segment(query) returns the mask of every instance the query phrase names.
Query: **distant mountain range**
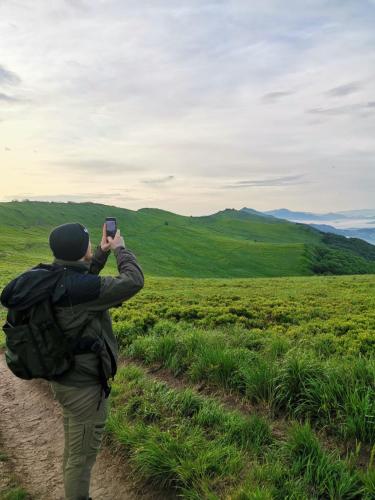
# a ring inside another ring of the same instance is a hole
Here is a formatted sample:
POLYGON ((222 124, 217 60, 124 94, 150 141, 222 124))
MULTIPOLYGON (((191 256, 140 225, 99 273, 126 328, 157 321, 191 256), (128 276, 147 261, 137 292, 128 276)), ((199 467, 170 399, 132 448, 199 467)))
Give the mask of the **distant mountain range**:
MULTIPOLYGON (((292 211, 285 208, 262 212, 262 214, 280 219, 288 220, 292 222, 302 222, 310 225, 323 232, 337 234, 348 237, 360 238, 372 244, 375 244, 375 209, 350 210, 337 212, 323 213, 316 213, 297 211, 292 211)), ((242 210, 250 213, 254 213, 253 209, 243 208, 242 210)))
POLYGON ((346 219, 345 214, 336 213, 330 212, 332 213, 318 214, 308 212, 292 211, 285 208, 280 208, 282 209, 271 210, 263 212, 264 214, 273 216, 279 218, 289 220, 298 220, 302 221, 317 220, 325 221, 329 220, 340 219, 346 219))
POLYGON ((359 210, 350 210, 337 212, 337 213, 345 215, 349 217, 368 217, 375 218, 375 209, 361 209, 359 210))
POLYGON ((369 209, 355 210, 334 212, 324 213, 323 214, 317 213, 296 211, 292 211, 285 208, 280 208, 282 209, 271 210, 263 212, 265 214, 274 216, 279 218, 301 220, 322 220, 320 221, 328 220, 344 220, 361 219, 368 220, 375 219, 375 209, 369 209))

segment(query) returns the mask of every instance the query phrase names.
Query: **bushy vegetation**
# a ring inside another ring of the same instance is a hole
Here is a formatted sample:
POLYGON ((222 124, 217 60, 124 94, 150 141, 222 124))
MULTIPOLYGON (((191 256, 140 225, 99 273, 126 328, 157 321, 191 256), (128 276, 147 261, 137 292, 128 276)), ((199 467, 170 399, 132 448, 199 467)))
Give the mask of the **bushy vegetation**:
MULTIPOLYGON (((367 253, 369 257, 364 257, 359 253, 347 250, 345 246, 337 245, 339 246, 334 245, 333 248, 326 246, 316 246, 311 248, 312 258, 311 268, 314 273, 327 275, 332 274, 336 275, 349 274, 365 274, 371 272, 375 272, 375 263, 373 255, 373 251, 367 253)), ((352 240, 364 243, 362 240, 352 239, 352 240)), ((369 247, 375 247, 375 246, 368 244, 369 247)), ((332 240, 329 239, 326 241, 330 242, 332 240)))
POLYGON ((127 345, 137 336, 150 333, 153 328, 155 336, 175 330, 186 331, 192 328, 202 330, 203 337, 209 336, 208 330, 212 330, 212 336, 234 347, 243 347, 257 351, 265 345, 269 349, 277 349, 268 345, 271 340, 280 344, 279 349, 287 350, 297 343, 304 348, 309 349, 322 359, 335 355, 356 356, 360 354, 368 356, 375 352, 375 309, 374 276, 339 276, 233 280, 202 280, 146 278, 145 287, 141 293, 121 307, 112 310, 112 318, 121 343, 127 345))
POLYGON ((375 245, 372 245, 365 241, 359 238, 348 238, 332 233, 324 233, 322 239, 322 243, 337 249, 343 249, 352 252, 356 253, 357 255, 369 260, 375 261, 375 245))

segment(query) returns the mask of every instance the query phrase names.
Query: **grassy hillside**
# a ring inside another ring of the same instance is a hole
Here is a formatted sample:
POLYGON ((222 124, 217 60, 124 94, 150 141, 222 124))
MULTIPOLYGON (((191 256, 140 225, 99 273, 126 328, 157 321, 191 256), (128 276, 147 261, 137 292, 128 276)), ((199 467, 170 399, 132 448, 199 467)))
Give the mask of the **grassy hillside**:
MULTIPOLYGON (((375 337, 375 311, 374 275, 355 276, 308 276, 237 279, 197 279, 146 276, 145 288, 131 300, 111 310, 114 331, 119 343, 122 361, 112 387, 110 413, 106 426, 106 445, 112 448, 136 482, 149 484, 161 498, 208 499, 272 499, 375 498, 375 337)), ((0 290, 9 277, 22 271, 25 266, 50 257, 46 241, 50 227, 67 220, 79 220, 86 224, 98 240, 100 224, 105 215, 117 215, 131 246, 148 272, 162 271, 166 274, 182 270, 199 275, 224 271, 230 276, 235 272, 263 272, 267 263, 276 274, 284 256, 290 268, 301 258, 301 254, 277 253, 280 248, 305 248, 304 263, 342 265, 362 259, 371 263, 371 247, 350 244, 344 248, 340 239, 327 244, 320 240, 320 233, 295 224, 264 223, 229 210, 209 217, 187 218, 157 210, 128 211, 99 205, 29 204, 0 204, 1 241, 0 246, 0 290)), ((4 321, 6 311, 0 307, 0 323, 4 321)), ((0 347, 5 341, 0 332, 0 347)))
POLYGON ((125 237, 128 247, 135 252, 147 274, 163 276, 198 277, 253 277, 309 275, 318 272, 341 274, 368 273, 375 272, 374 246, 370 245, 364 251, 362 242, 359 251, 355 242, 360 240, 345 240, 341 245, 334 241, 334 246, 329 242, 323 242, 324 234, 306 225, 289 222, 234 210, 226 210, 206 217, 187 217, 156 209, 144 209, 133 211, 116 207, 90 203, 12 202, 0 204, 0 258, 11 275, 13 270, 32 265, 37 261, 51 261, 51 256, 48 246, 48 235, 52 228, 65 222, 79 221, 87 226, 95 245, 99 240, 102 221, 108 216, 115 216, 125 237))
MULTIPOLYGON (((140 485, 145 480, 161 498, 175 498, 211 500, 284 499, 357 499, 372 500, 375 496, 375 359, 375 309, 374 276, 323 276, 244 279, 186 279, 146 277, 145 288, 131 300, 111 310, 115 334, 119 340, 122 362, 112 386, 110 413, 106 427, 106 441, 125 461, 123 466, 140 485)), ((0 321, 4 319, 5 311, 0 308, 0 321)), ((5 283, 0 272, 0 288, 5 283)))

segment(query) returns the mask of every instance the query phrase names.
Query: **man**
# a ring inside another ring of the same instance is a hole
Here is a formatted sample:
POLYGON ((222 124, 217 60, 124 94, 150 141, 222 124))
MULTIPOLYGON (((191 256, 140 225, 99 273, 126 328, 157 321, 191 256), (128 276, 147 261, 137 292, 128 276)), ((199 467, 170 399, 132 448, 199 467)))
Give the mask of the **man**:
POLYGON ((63 474, 66 500, 89 500, 90 475, 101 441, 108 409, 109 379, 114 377, 117 367, 118 347, 112 328, 111 320, 108 309, 117 306, 137 293, 144 286, 144 276, 134 254, 127 249, 123 238, 118 230, 114 238, 106 237, 106 229, 104 224, 101 242, 93 255, 87 228, 77 223, 59 225, 52 231, 49 238, 50 247, 55 257, 54 263, 62 265, 66 271, 64 295, 53 305, 57 322, 66 335, 80 330, 79 342, 75 351, 75 362, 73 367, 50 384, 54 395, 61 405, 63 410, 65 442, 63 464, 63 474), (116 257, 119 275, 115 277, 108 276, 98 277, 106 262, 111 249, 116 257))

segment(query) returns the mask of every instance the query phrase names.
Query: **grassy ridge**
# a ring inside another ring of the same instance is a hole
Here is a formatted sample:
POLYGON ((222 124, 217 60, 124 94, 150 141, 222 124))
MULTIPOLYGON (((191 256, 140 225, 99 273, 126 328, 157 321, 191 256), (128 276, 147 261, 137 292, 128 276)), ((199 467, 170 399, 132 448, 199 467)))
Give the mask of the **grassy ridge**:
MULTIPOLYGON (((190 218, 155 209, 143 209, 136 212, 120 208, 94 204, 52 203, 30 202, 28 203, 0 203, 0 233, 6 235, 6 239, 0 246, 0 257, 11 259, 12 253, 7 252, 7 247, 20 251, 28 262, 32 262, 29 253, 44 259, 51 259, 47 238, 50 230, 56 225, 71 221, 80 221, 88 227, 93 241, 98 243, 100 235, 100 225, 108 214, 115 216, 126 237, 127 244, 138 256, 145 271, 157 275, 211 277, 294 275, 292 274, 311 274, 305 255, 305 237, 290 223, 279 223, 270 224, 268 229, 264 232, 264 224, 255 217, 244 220, 234 220, 229 216, 221 215, 204 218, 190 218), (233 228, 227 234, 229 224, 233 228), (15 247, 11 243, 14 238, 16 242, 15 247), (212 259, 213 248, 215 255, 212 259)), ((315 235, 314 241, 319 241, 315 235)))
POLYGON ((89 203, 10 202, 0 204, 0 260, 12 269, 16 258, 18 268, 19 264, 32 265, 36 259, 51 260, 51 255, 48 246, 48 234, 53 227, 65 222, 80 221, 89 228, 92 240, 96 244, 99 240, 102 221, 109 215, 117 217, 129 247, 137 254, 147 274, 164 276, 199 277, 244 277, 310 275, 316 272, 340 274, 375 272, 375 257, 372 250, 373 246, 359 240, 349 239, 342 243, 338 240, 323 242, 324 234, 308 226, 229 209, 207 217, 187 217, 156 209, 144 209, 133 211, 115 207, 89 203))

